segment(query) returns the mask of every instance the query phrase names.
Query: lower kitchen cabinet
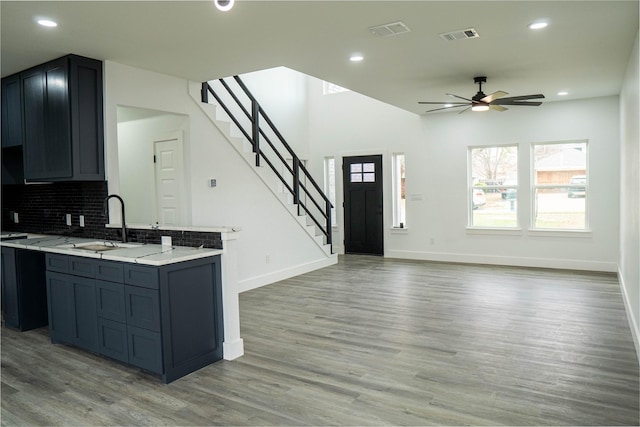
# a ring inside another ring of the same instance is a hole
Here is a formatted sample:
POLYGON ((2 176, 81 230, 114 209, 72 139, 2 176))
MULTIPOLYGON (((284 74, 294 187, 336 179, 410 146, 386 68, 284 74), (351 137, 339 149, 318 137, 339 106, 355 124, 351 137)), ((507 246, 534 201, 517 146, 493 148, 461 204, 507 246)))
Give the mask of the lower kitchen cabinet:
POLYGON ((223 327, 220 262, 220 255, 156 267, 48 253, 46 257, 51 336, 52 342, 70 344, 143 369, 161 376, 164 382, 170 382, 222 358, 223 327))
POLYGON ((2 309, 5 326, 24 331, 46 326, 48 321, 44 261, 45 257, 43 253, 36 251, 6 247, 1 247, 1 291, 2 309))
POLYGON ((89 351, 98 352, 98 332, 95 283, 91 279, 53 272, 47 272, 47 288, 49 308, 49 314, 50 334, 52 342, 71 344, 89 351))

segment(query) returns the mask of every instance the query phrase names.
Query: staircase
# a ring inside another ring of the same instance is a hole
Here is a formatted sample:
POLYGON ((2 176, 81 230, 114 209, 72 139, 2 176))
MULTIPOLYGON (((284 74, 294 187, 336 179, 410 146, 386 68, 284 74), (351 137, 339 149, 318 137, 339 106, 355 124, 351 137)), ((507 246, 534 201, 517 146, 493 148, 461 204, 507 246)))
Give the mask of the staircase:
POLYGON ((193 98, 201 101, 200 106, 213 122, 227 138, 236 150, 254 170, 257 174, 304 230, 329 257, 335 257, 332 251, 331 202, 310 174, 300 159, 289 145, 243 82, 237 75, 231 78, 202 83, 199 91, 195 84, 190 86, 190 93, 193 98))

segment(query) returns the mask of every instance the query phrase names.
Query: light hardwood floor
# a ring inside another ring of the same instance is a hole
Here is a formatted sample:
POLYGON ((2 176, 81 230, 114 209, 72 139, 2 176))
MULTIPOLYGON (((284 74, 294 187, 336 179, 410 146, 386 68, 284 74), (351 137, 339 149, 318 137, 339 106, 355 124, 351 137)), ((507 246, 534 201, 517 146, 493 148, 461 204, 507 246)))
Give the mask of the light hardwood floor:
POLYGON ((639 366, 616 277, 608 274, 419 262, 360 256, 341 256, 338 265, 241 294, 241 334, 245 341, 245 356, 233 362, 221 361, 166 386, 152 376, 70 347, 50 344, 46 328, 23 333, 2 328, 2 425, 579 425, 639 425, 639 366))

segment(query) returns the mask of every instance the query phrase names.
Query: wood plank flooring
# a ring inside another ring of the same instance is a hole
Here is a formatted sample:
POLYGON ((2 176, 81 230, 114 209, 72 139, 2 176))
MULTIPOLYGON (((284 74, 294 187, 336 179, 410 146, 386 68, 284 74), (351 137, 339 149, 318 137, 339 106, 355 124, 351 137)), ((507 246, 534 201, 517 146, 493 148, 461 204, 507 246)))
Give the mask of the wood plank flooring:
POLYGON ((1 425, 640 425, 639 367, 616 276, 607 274, 420 262, 361 256, 341 256, 337 265, 245 293, 240 296, 241 329, 246 355, 235 361, 221 361, 166 386, 152 376, 70 347, 50 344, 47 328, 21 333, 2 328, 1 425))

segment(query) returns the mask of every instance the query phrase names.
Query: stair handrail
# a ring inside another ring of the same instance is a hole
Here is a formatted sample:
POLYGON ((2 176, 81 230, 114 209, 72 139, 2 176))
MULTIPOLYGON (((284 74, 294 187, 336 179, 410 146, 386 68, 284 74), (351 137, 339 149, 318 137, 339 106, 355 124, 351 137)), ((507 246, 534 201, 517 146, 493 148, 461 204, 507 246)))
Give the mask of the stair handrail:
POLYGON ((293 203, 297 205, 299 214, 303 211, 308 215, 324 235, 328 245, 332 245, 332 235, 331 212, 333 206, 331 202, 303 164, 299 157, 291 147, 238 75, 232 77, 251 102, 251 113, 247 109, 226 81, 222 78, 218 80, 247 118, 251 124, 251 135, 242 125, 230 109, 208 82, 203 82, 201 92, 202 102, 208 103, 208 93, 212 94, 217 102, 244 136, 250 143, 256 156, 256 166, 260 166, 260 159, 264 160, 287 190, 293 197, 293 203), (271 149, 293 178, 293 186, 289 184, 266 154, 260 147, 261 136, 267 143, 271 149), (273 143, 261 126, 260 115, 264 120, 270 129, 291 157, 292 165, 290 165, 273 143), (310 199, 322 216, 320 221, 302 200, 300 189, 310 199), (301 171, 306 182, 311 184, 324 203, 323 208, 306 186, 301 182, 300 177, 301 171))

